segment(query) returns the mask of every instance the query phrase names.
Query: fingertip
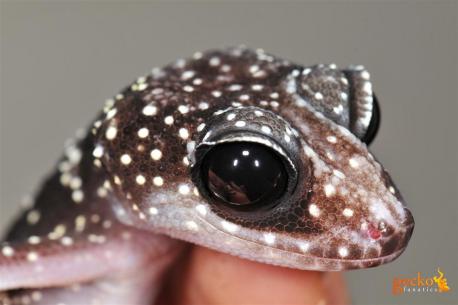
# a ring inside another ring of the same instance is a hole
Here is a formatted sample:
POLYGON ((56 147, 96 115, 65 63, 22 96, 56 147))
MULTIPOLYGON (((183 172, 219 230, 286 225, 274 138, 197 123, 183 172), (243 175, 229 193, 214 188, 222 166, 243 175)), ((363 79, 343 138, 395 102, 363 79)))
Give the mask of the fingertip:
POLYGON ((329 304, 327 285, 323 280, 324 273, 320 272, 298 270, 268 265, 239 258, 200 247, 194 247, 189 258, 186 270, 181 277, 179 304, 329 304))

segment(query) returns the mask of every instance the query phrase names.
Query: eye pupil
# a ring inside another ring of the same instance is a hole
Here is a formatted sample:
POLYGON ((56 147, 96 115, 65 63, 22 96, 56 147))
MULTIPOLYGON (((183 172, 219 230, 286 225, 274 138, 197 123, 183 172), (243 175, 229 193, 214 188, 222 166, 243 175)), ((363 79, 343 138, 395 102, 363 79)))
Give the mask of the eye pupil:
POLYGON ((286 189, 288 180, 288 176, 280 156, 272 149, 262 144, 242 142, 227 143, 218 144, 207 152, 203 160, 202 169, 203 180, 210 194, 222 200, 228 204, 242 206, 252 205, 256 203, 265 204, 271 203, 283 195, 286 189))

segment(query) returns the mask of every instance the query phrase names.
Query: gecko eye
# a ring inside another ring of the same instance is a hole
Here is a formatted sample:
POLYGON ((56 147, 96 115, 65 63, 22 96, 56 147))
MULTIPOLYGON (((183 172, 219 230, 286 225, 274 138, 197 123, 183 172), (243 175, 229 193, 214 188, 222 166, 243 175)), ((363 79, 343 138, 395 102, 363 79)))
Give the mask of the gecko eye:
POLYGON ((373 141, 378 131, 380 124, 380 110, 377 98, 376 97, 374 93, 373 98, 373 104, 371 120, 364 136, 361 140, 368 145, 373 141))
POLYGON ((213 147, 206 153, 202 162, 201 173, 204 186, 210 195, 217 198, 227 204, 233 206, 246 207, 261 204, 264 206, 269 206, 282 196, 286 191, 288 183, 288 174, 281 156, 271 148, 259 143, 245 142, 230 142, 228 143, 221 143, 213 147))

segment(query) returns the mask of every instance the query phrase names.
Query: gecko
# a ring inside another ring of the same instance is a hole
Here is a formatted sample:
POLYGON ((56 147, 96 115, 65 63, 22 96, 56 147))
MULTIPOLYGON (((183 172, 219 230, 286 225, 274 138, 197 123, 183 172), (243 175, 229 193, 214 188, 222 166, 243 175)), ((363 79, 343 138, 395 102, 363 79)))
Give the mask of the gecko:
POLYGON ((146 76, 140 77, 118 94, 108 100, 94 120, 66 144, 62 158, 40 187, 31 204, 12 225, 0 246, 0 298, 4 304, 153 304, 157 298, 164 276, 189 242, 235 256, 268 264, 305 270, 334 271, 374 267, 394 260, 405 250, 414 228, 413 217, 389 175, 367 148, 376 135, 380 119, 379 104, 373 92, 369 73, 363 66, 355 65, 340 69, 334 64, 303 66, 256 49, 240 46, 195 53, 188 59, 180 59, 162 68, 155 68, 146 76))

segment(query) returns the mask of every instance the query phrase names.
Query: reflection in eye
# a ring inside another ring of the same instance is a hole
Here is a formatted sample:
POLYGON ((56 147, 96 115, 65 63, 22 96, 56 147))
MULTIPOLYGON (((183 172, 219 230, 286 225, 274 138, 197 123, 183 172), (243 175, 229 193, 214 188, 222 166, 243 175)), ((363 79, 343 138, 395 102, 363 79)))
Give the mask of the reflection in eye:
POLYGON ((216 145, 207 152, 204 158, 201 171, 204 183, 211 195, 231 205, 244 205, 262 202, 267 204, 282 196, 285 192, 288 180, 288 176, 281 158, 273 149, 261 144, 246 142, 234 142, 216 145))

